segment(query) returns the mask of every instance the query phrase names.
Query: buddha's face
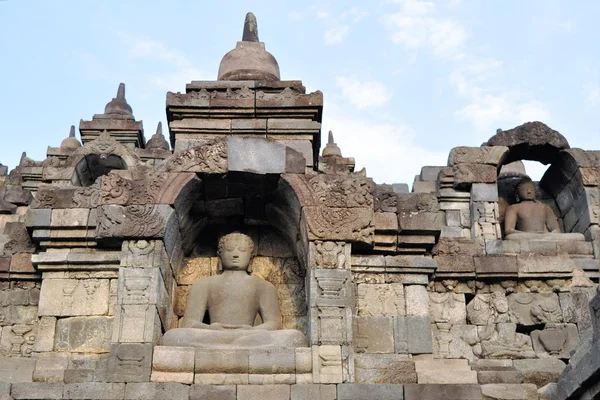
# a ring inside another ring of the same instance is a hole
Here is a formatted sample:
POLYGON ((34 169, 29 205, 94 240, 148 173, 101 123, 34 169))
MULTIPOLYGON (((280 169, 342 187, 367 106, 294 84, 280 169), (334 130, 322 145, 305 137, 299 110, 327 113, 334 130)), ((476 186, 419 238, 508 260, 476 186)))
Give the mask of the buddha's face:
POLYGON ((521 184, 518 191, 518 194, 520 201, 527 201, 534 200, 535 198, 535 184, 532 182, 528 182, 521 184))
POLYGON ((229 237, 223 244, 219 252, 219 256, 223 270, 247 270, 252 254, 252 249, 244 238, 234 237, 229 237))

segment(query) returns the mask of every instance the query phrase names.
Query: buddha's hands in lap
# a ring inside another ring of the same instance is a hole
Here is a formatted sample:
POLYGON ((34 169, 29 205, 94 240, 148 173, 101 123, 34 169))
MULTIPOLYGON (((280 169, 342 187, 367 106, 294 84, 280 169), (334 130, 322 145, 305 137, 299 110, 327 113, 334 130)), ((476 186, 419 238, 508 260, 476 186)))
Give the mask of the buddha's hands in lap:
POLYGON ((230 324, 214 323, 209 326, 210 329, 217 330, 248 330, 252 329, 252 326, 248 325, 238 324, 230 324))

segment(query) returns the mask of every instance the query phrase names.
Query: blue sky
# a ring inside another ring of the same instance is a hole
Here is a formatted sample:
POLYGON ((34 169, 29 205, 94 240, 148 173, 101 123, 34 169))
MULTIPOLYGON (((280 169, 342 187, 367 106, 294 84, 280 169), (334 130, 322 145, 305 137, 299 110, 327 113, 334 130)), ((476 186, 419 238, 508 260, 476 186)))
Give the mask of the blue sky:
MULTIPOLYGON (((411 182, 423 165, 445 165, 452 146, 478 146, 499 128, 508 129, 530 120, 540 120, 562 133, 574 148, 600 149, 600 2, 593 0, 572 2, 547 0, 341 1, 231 1, 223 2, 132 0, 126 1, 0 0, 0 132, 3 142, 0 151, 0 162, 14 168, 23 150, 34 160, 44 160, 47 146, 58 146, 72 125, 103 112, 105 104, 115 95, 119 82, 127 83, 126 96, 137 120, 143 120, 147 140, 152 135, 159 120, 165 122, 166 91, 183 91, 190 80, 215 80, 221 57, 240 41, 245 13, 251 10, 257 15, 260 39, 279 62, 282 79, 301 79, 309 91, 320 90, 324 93, 323 135, 331 129, 345 156, 355 156, 358 168, 366 167, 368 175, 380 183, 411 182)), ((531 175, 539 175, 542 166, 530 166, 531 175)))

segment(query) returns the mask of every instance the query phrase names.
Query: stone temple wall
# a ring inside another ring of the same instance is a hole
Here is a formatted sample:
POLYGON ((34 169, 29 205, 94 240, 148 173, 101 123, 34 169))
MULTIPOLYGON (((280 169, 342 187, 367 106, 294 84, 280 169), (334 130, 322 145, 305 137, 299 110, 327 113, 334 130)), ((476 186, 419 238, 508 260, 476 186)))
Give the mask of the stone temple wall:
POLYGON ((600 253, 600 152, 571 149, 563 136, 538 121, 497 133, 481 147, 456 147, 450 151, 447 166, 423 166, 409 194, 401 185, 376 184, 364 171, 354 171, 355 159, 343 156, 332 135, 320 156, 322 93, 306 93, 301 81, 281 81, 275 58, 265 56, 264 44, 244 40, 222 61, 222 75, 236 80, 193 81, 184 92, 166 94, 171 149, 159 126, 155 135, 146 142, 141 121, 135 121, 122 84, 103 112, 80 124, 81 143, 75 137, 75 128, 59 147, 49 147, 46 160, 36 162, 24 155, 14 171, 0 170, 0 397, 10 399, 236 399, 331 400, 384 399, 587 399, 597 395, 600 253), (300 330, 307 338, 307 347, 245 348, 209 348, 163 345, 163 334, 180 326, 192 283, 220 273, 216 244, 225 233, 242 231, 254 239, 255 251, 250 273, 276 286, 283 328, 300 330), (525 174, 513 165, 526 158, 551 165, 537 186, 541 203, 550 204, 564 234, 508 239, 503 221, 507 208, 516 202, 512 188, 525 174))

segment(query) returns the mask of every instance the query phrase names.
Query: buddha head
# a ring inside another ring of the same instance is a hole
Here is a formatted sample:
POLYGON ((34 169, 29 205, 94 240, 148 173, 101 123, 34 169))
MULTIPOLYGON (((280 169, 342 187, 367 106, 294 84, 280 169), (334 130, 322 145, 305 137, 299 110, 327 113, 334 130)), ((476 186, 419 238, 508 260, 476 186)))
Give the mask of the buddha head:
POLYGON ((248 268, 254 251, 254 242, 249 236, 239 232, 234 232, 223 236, 218 243, 218 249, 217 253, 220 261, 220 265, 223 270, 241 270, 250 272, 248 268))
POLYGON ((531 201, 535 200, 535 196, 536 190, 535 183, 531 179, 527 177, 518 182, 515 187, 515 191, 519 201, 531 201))

